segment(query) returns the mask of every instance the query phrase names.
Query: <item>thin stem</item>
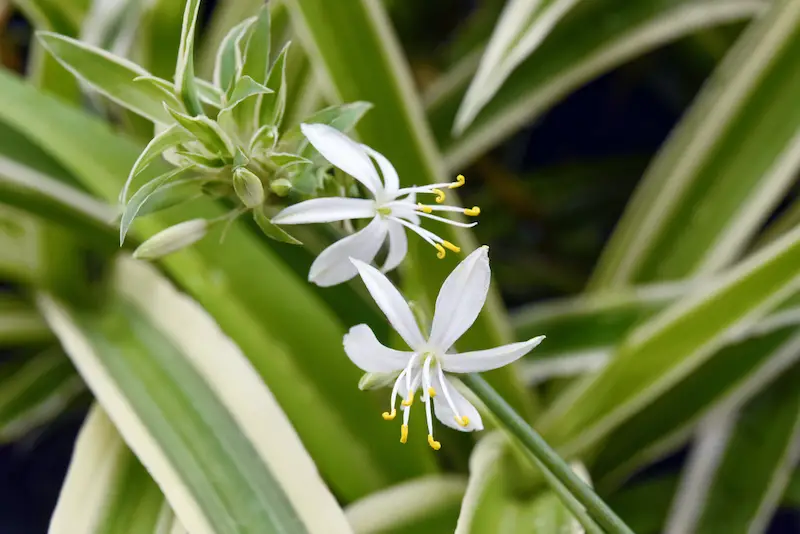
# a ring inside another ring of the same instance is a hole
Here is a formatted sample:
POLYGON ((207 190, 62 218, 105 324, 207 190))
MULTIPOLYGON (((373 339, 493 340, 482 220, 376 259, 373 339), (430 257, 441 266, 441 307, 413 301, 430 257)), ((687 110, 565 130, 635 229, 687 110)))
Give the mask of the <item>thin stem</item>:
POLYGON ((491 386, 480 375, 474 374, 462 375, 462 380, 505 426, 558 481, 584 506, 591 517, 610 534, 634 534, 632 530, 584 483, 535 430, 531 428, 491 386))

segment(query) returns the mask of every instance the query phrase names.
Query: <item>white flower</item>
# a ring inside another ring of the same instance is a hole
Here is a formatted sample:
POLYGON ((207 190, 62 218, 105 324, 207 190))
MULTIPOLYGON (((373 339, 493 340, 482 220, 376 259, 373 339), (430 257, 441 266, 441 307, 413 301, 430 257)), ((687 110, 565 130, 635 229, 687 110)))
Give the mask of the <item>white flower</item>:
POLYGON ((490 269, 488 259, 488 246, 476 250, 461 262, 445 281, 437 298, 430 336, 426 339, 421 332, 407 303, 390 281, 376 269, 358 260, 353 262, 369 291, 396 331, 413 351, 400 351, 383 346, 365 323, 354 327, 344 337, 344 348, 349 358, 364 371, 378 373, 400 372, 391 391, 390 411, 382 413, 385 420, 393 420, 396 415, 396 402, 398 394, 403 397, 401 408, 404 412, 400 442, 406 443, 410 411, 417 389, 422 387, 422 401, 425 405, 428 429, 428 444, 437 451, 441 444, 434 440, 431 413, 431 403, 437 418, 445 425, 461 431, 483 430, 482 421, 476 409, 454 386, 446 374, 480 372, 495 369, 517 360, 538 345, 545 336, 486 350, 461 353, 448 352, 465 331, 474 323, 484 304, 490 284, 490 269))
POLYGON ((420 226, 420 216, 463 227, 471 227, 476 225, 457 222, 431 214, 435 211, 460 212, 470 216, 478 216, 480 208, 463 209, 459 207, 438 205, 446 199, 443 189, 460 187, 466 180, 459 174, 457 182, 399 189, 399 177, 393 166, 384 156, 367 146, 355 142, 334 128, 323 124, 301 124, 301 130, 318 152, 334 166, 351 175, 371 192, 373 199, 362 199, 339 197, 316 198, 293 205, 281 211, 271 221, 276 224, 285 225, 329 222, 372 218, 371 222, 362 230, 340 240, 323 251, 311 266, 309 280, 321 286, 331 286, 352 279, 357 273, 349 258, 355 258, 371 264, 388 236, 389 250, 382 271, 389 272, 400 264, 407 252, 407 239, 404 227, 414 231, 437 250, 440 259, 445 257, 445 248, 458 253, 458 247, 420 226), (416 194, 436 194, 436 205, 426 205, 416 202, 416 194), (375 167, 373 160, 380 170, 382 180, 375 167))

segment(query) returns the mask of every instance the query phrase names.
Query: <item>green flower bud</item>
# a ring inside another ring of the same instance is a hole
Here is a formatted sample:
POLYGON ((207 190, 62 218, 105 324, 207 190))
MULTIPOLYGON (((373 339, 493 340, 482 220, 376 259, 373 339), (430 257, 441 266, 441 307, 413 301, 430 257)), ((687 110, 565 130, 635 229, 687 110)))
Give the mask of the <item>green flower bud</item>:
POLYGON ((156 259, 189 246, 195 243, 207 235, 208 223, 205 219, 193 219, 178 224, 161 231, 144 242, 133 252, 133 257, 137 259, 150 260, 156 259))
POLYGON ((270 183, 270 188, 272 192, 281 197, 285 197, 289 193, 292 188, 292 185, 290 181, 284 178, 279 179, 275 180, 270 183))
POLYGON ((393 385, 399 375, 399 371, 395 371, 393 372, 368 372, 363 375, 358 384, 359 389, 363 391, 377 389, 387 387, 393 385))
POLYGON ((263 186, 259 178, 246 168, 241 167, 234 170, 233 183, 235 192, 244 205, 248 208, 253 208, 263 204, 265 196, 263 186))

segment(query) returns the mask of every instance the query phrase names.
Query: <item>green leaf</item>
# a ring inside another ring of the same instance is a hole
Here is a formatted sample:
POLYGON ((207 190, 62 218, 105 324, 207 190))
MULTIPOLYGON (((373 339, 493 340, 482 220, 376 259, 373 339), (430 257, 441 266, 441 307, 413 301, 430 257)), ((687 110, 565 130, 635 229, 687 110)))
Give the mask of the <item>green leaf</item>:
POLYGON ((268 216, 264 213, 263 206, 253 211, 253 217, 256 223, 263 233, 272 239, 282 242, 294 245, 301 245, 301 242, 289 234, 280 227, 272 223, 268 216))
POLYGON ((227 108, 232 108, 236 106, 246 99, 251 96, 272 93, 273 91, 252 79, 252 78, 246 75, 238 80, 227 102, 227 108))
POLYGON ((156 135, 148 144, 139 156, 131 169, 127 179, 120 193, 119 197, 120 203, 126 203, 130 185, 138 174, 142 172, 154 159, 160 156, 167 150, 175 147, 181 144, 194 140, 196 137, 180 125, 174 124, 168 127, 156 135))
POLYGON ((800 87, 800 80, 791 74, 792 65, 800 51, 800 1, 781 0, 772 4, 768 13, 757 19, 737 41, 649 169, 607 247, 593 277, 591 288, 618 287, 631 283, 706 275, 729 265, 739 256, 794 182, 795 171, 800 167, 800 112, 791 105, 800 87))
POLYGON ((195 83, 200 101, 217 109, 222 109, 224 93, 218 88, 210 82, 203 80, 199 78, 195 78, 195 83))
MULTIPOLYGON (((37 32, 37 37, 42 44, 64 67, 105 96, 124 107, 154 122, 167 123, 171 122, 169 115, 163 107, 166 97, 165 93, 153 85, 135 82, 136 78, 151 76, 148 72, 134 63, 103 50, 62 35, 46 32, 37 32)), ((165 101, 169 106, 180 108, 179 102, 174 99, 165 101)))
MULTIPOLYGON (((423 440, 413 440, 404 446, 397 442, 397 429, 385 424, 373 402, 386 402, 356 389, 360 373, 347 359, 340 343, 346 329, 336 315, 301 277, 292 272, 243 220, 232 224, 223 243, 210 238, 187 250, 165 258, 162 263, 172 277, 204 305, 230 336, 241 346, 285 410, 326 479, 343 499, 355 499, 388 484, 436 470, 432 452, 423 440), (355 472, 351 465, 363 466, 355 472)), ((0 122, 7 123, 39 144, 43 151, 70 171, 85 187, 108 202, 116 202, 125 177, 143 148, 112 133, 106 125, 35 90, 7 73, 0 71, 0 95, 13 95, 15 106, 0 106, 0 122)), ((227 214, 219 205, 205 198, 140 220, 133 233, 143 239, 181 221, 197 218, 214 219, 227 214)), ((168 169, 156 161, 142 173, 149 180, 168 169)))
POLYGON ((168 184, 187 172, 191 171, 193 167, 187 167, 172 170, 161 175, 151 180, 141 187, 125 205, 124 210, 121 217, 119 234, 120 242, 120 246, 123 244, 130 227, 142 208, 161 187, 168 184))
POLYGON ((292 153, 274 152, 269 155, 268 159, 276 165, 280 167, 287 167, 302 164, 311 164, 311 161, 301 156, 292 153))
POLYGON ((796 366, 749 403, 738 413, 729 411, 714 415, 704 426, 705 435, 702 435, 682 476, 681 487, 683 492, 676 497, 678 506, 669 524, 685 526, 684 530, 705 534, 721 532, 735 534, 765 531, 791 475, 791 470, 797 460, 797 445, 800 441, 800 366, 796 366), (708 444, 708 450, 702 450, 704 444, 708 444), (692 501, 686 501, 685 497, 693 497, 692 501))
POLYGON ((218 155, 224 158, 232 159, 235 152, 235 147, 232 140, 216 122, 203 115, 199 115, 194 117, 181 113, 173 109, 167 109, 173 118, 184 128, 193 135, 214 155, 218 155))
POLYGON ((51 333, 36 310, 26 303, 14 297, 0 295, 0 347, 5 347, 26 344, 38 344, 52 337, 51 333))
POLYGON ((131 532, 155 534, 159 532, 174 532, 177 523, 165 501, 163 494, 146 470, 126 445, 111 421, 101 407, 95 404, 90 411, 78 436, 64 484, 49 526, 49 532, 53 534, 93 534, 99 532, 131 532))
POLYGON ((213 76, 214 84, 227 94, 236 81, 236 77, 242 66, 242 55, 240 41, 255 21, 255 17, 251 17, 241 22, 229 30, 227 34, 222 41, 217 52, 213 76))
POLYGON ((508 77, 538 46, 558 22, 577 4, 580 0, 547 0, 532 2, 525 0, 511 0, 506 6, 486 47, 484 54, 458 111, 453 129, 457 134, 462 132, 497 92, 508 77))
POLYGON ((703 290, 679 301, 633 331, 608 365, 599 373, 574 386, 573 393, 566 393, 542 418, 539 425, 545 435, 566 454, 571 455, 597 441, 624 422, 706 361, 735 334, 748 328, 794 293, 800 279, 796 267, 800 261, 800 227, 746 260, 703 290))
POLYGON ((434 475, 411 480, 372 494, 349 505, 345 510, 348 521, 356 534, 381 534, 408 532, 444 532, 452 529, 456 522, 460 504, 466 488, 466 479, 459 475, 434 475))
POLYGON ((263 97, 262 98, 259 110, 260 118, 260 124, 269 124, 276 127, 280 127, 286 106, 287 93, 286 78, 286 60, 290 44, 291 43, 287 43, 278 55, 271 68, 266 82, 266 86, 272 89, 272 93, 263 97))
POLYGON ((20 439, 29 432, 50 422, 68 408, 85 389, 82 381, 75 371, 69 360, 59 348, 52 347, 38 353, 30 354, 3 362, 0 366, 0 442, 6 443, 20 439))
POLYGON ((528 124, 572 92, 591 80, 658 47, 710 27, 741 21, 761 12, 765 4, 748 0, 645 0, 634 2, 623 0, 593 0, 582 2, 566 14, 542 43, 508 78, 495 96, 478 115, 473 123, 457 138, 453 138, 451 131, 459 103, 478 64, 482 48, 478 46, 472 54, 467 55, 437 82, 432 85, 426 95, 429 119, 439 145, 443 149, 445 163, 450 170, 463 168, 528 124))
POLYGON ((350 532, 343 513, 320 478, 313 463, 285 415, 248 360, 198 304, 179 293, 150 266, 126 259, 119 262, 113 286, 115 294, 104 311, 92 312, 73 310, 45 295, 38 297, 40 309, 58 336, 75 365, 127 443, 164 492, 180 521, 192 533, 301 532, 350 532))
POLYGON ((260 9, 254 21, 249 28, 247 41, 245 45, 241 73, 242 76, 248 76, 254 80, 259 84, 267 84, 270 59, 271 32, 270 23, 270 8, 265 4, 260 9))
POLYGON ((200 116, 203 112, 199 97, 194 71, 194 46, 197 20, 200 0, 186 0, 184 11, 178 55, 174 78, 175 87, 187 110, 194 116, 200 116))
MULTIPOLYGON (((396 168, 403 186, 446 182, 442 162, 425 121, 421 105, 414 95, 412 77, 400 54, 401 48, 394 35, 387 15, 382 7, 369 0, 357 0, 349 2, 332 2, 324 0, 289 0, 287 4, 298 36, 317 71, 326 75, 319 83, 332 102, 359 101, 371 102, 375 106, 372 112, 359 121, 356 132, 362 141, 386 156, 396 168)), ((442 282, 454 267, 458 258, 454 254, 440 262, 428 246, 412 239, 409 243, 405 277, 407 296, 429 307, 433 304, 442 282)), ((511 331, 496 293, 490 292, 487 304, 475 324, 459 341, 459 350, 475 349, 504 344, 511 340, 511 331)), ((530 393, 526 392, 510 367, 487 374, 487 378, 516 407, 526 416, 533 411, 530 393)), ((460 247, 466 254, 478 246, 470 233, 465 229, 432 223, 427 228, 460 247)))

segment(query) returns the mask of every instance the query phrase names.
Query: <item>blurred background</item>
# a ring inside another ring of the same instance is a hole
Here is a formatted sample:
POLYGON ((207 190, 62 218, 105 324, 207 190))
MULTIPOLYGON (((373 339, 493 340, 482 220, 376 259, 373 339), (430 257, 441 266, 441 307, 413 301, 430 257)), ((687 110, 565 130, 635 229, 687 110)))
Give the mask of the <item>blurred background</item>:
MULTIPOLYGON (((574 295, 583 291, 604 247, 647 166, 716 66, 746 25, 742 21, 702 30, 633 59, 579 87, 510 137, 460 170, 469 179, 462 191, 464 205, 480 205, 483 212, 475 233, 480 242, 491 245, 493 271, 504 301, 511 311, 545 300, 574 295)), ((70 457, 73 444, 90 402, 90 395, 83 391, 70 400, 69 407, 49 425, 31 430, 18 440, 0 445, 0 534, 45 533, 70 457)), ((501 0, 384 0, 418 85, 423 94, 470 49, 490 35, 505 1, 501 0)), ((24 74, 29 61, 32 26, 15 4, 0 0, 0 60, 5 67, 24 74)), ((800 533, 800 509, 783 504, 770 524, 770 534, 800 533)), ((685 448, 638 474, 634 482, 679 472, 687 454, 685 448)), ((212 0, 203 3, 202 21, 205 25, 218 5, 212 0)), ((798 197, 797 183, 776 211, 775 217, 798 197)), ((0 290, 13 295, 17 289, 11 284, 3 284, 0 290)), ((14 358, 13 350, 4 349, 0 356, 5 361, 14 358)), ((200 39, 207 29, 201 25, 200 39)))

